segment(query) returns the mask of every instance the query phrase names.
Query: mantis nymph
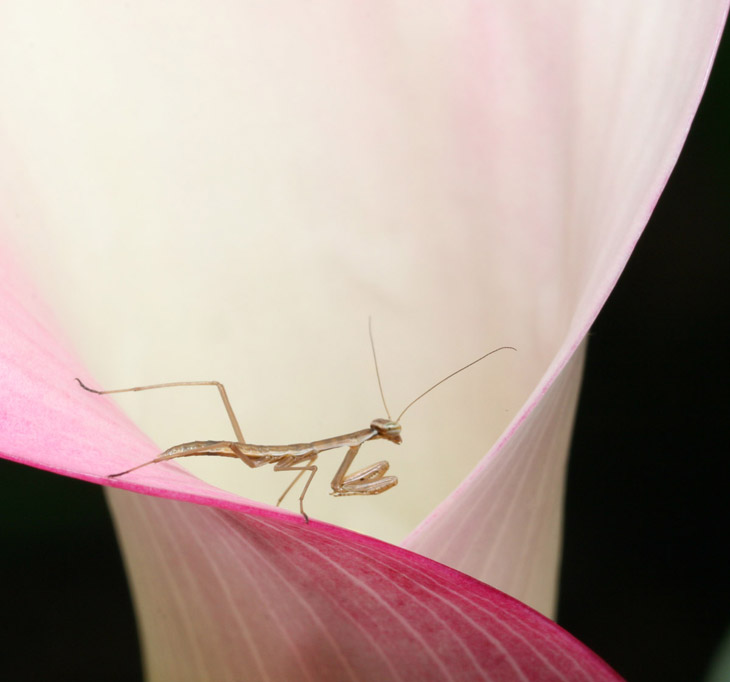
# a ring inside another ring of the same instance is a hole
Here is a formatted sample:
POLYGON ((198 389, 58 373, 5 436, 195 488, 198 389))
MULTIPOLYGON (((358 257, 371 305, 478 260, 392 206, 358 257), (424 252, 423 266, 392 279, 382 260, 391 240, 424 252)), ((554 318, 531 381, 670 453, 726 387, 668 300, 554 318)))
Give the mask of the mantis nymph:
POLYGON ((342 435, 310 442, 285 445, 257 445, 246 443, 223 384, 216 381, 198 381, 165 383, 114 390, 100 391, 88 387, 80 379, 76 379, 83 389, 101 395, 182 386, 215 386, 219 392, 237 440, 233 441, 195 441, 173 446, 155 458, 121 472, 110 474, 109 479, 122 476, 149 465, 182 457, 195 456, 220 456, 237 458, 252 469, 272 463, 275 471, 295 471, 299 472, 277 501, 277 507, 306 471, 310 474, 299 498, 301 515, 308 524, 309 519, 303 508, 303 500, 317 470, 315 463, 320 453, 337 448, 348 447, 347 452, 331 483, 333 496, 357 495, 373 495, 382 493, 396 485, 399 480, 394 476, 384 476, 389 467, 388 461, 381 461, 350 474, 349 469, 363 444, 369 441, 384 439, 396 444, 402 443, 400 421, 408 409, 440 384, 496 352, 507 349, 516 350, 510 346, 504 346, 491 351, 453 372, 434 384, 407 405, 394 421, 385 401, 376 357, 371 325, 369 327, 370 339, 380 393, 387 417, 372 420, 368 428, 342 435))

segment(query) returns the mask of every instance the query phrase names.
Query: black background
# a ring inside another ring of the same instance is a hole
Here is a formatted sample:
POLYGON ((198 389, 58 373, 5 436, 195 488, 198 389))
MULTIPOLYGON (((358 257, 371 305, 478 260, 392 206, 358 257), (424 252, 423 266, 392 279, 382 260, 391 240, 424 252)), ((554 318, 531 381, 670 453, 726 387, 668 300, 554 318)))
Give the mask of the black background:
MULTIPOLYGON (((701 680, 715 645, 730 624, 730 524, 728 446, 728 292, 730 203, 728 199, 729 50, 726 39, 684 152, 651 221, 617 287, 593 328, 570 465, 559 622, 632 682, 689 682, 701 680)), ((6 680, 100 680, 135 681, 141 677, 135 626, 121 561, 101 488, 0 460, 0 569, 2 629, 0 668, 6 680)))
POLYGON ((730 623, 730 474, 728 438, 730 251, 729 103, 730 41, 725 35, 706 93, 678 164, 648 226, 618 284, 592 329, 569 471, 566 510, 566 533, 559 614, 559 623, 593 649, 631 682, 699 682, 705 674, 708 660, 730 623))

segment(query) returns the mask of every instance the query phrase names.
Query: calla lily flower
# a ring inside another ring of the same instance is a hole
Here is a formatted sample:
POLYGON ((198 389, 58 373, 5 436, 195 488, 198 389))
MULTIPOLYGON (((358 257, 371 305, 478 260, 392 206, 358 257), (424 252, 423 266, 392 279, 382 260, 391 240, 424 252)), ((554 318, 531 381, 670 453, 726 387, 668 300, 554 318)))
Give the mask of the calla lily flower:
POLYGON ((24 3, 7 3, 0 39, 6 58, 1 65, 4 237, 18 256, 4 255, 0 320, 0 452, 6 458, 108 487, 138 613, 148 679, 476 680, 616 680, 617 674, 548 619, 555 605, 564 473, 588 330, 626 263, 678 156, 702 93, 727 12, 727 0, 694 2, 462 2, 453 3, 231 3, 212 8, 202 3, 67 3, 38 13, 24 3), (290 480, 231 460, 157 464, 111 480, 108 475, 141 464, 173 443, 234 437, 213 389, 192 388, 123 395, 127 417, 111 399, 84 392, 73 377, 104 390, 169 381, 223 380, 249 442, 275 444, 305 442, 356 430, 383 416, 367 340, 367 317, 374 319, 380 372, 394 414, 434 382, 496 346, 514 345, 445 383, 402 417, 404 445, 366 444, 357 458, 362 466, 387 458, 401 483, 380 497, 332 499, 325 493, 343 454, 323 453, 306 501, 309 525, 296 512, 270 506, 290 480), (47 312, 23 271, 29 271, 56 313, 47 312))

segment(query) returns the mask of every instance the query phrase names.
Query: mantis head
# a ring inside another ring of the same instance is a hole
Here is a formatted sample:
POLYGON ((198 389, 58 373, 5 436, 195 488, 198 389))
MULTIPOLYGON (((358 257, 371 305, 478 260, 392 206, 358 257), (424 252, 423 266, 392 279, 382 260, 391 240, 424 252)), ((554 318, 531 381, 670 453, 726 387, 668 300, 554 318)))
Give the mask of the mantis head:
POLYGON ((373 430, 377 431, 379 437, 386 439, 396 444, 402 444, 401 429, 401 424, 390 419, 379 418, 373 420, 370 425, 373 430))

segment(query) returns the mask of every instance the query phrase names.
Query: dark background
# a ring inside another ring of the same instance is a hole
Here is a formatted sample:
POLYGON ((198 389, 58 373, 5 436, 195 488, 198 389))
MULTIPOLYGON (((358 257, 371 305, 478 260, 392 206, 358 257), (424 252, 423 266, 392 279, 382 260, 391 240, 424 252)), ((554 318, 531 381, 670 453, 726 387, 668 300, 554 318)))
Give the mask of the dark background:
POLYGON ((728 414, 730 332, 730 150, 728 82, 730 75, 730 41, 726 33, 705 95, 682 155, 648 226, 609 301, 593 326, 569 469, 566 509, 566 534, 558 622, 605 659, 631 682, 700 682, 717 642, 730 627, 730 458, 728 414))
MULTIPOLYGON (((724 40, 709 85, 682 156, 651 221, 617 287, 593 329, 569 472, 565 549, 559 622, 632 682, 700 682, 718 640, 730 625, 730 473, 728 463, 728 303, 730 260, 728 178, 730 106, 728 100, 730 46, 724 40)), ((121 562, 101 488, 0 460, 0 569, 2 629, 0 660, 5 680, 98 680, 100 668, 106 680, 134 681, 141 678, 134 621, 121 562)))

